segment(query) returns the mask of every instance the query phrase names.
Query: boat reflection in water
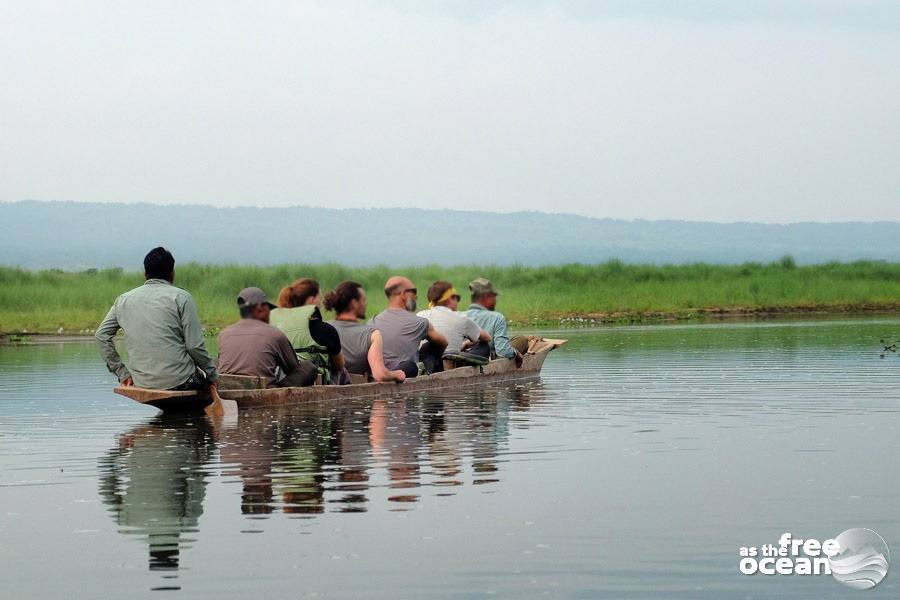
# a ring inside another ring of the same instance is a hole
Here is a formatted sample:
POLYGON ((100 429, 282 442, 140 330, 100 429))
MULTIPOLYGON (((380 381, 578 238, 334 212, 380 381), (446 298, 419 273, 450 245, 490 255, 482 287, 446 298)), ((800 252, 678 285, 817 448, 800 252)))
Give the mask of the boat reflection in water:
POLYGON ((540 394, 540 382, 487 388, 446 391, 410 398, 312 403, 302 406, 247 410, 229 424, 200 417, 160 416, 121 435, 118 444, 100 461, 102 501, 108 504, 122 534, 145 536, 150 547, 150 570, 177 570, 180 552, 193 541, 185 535, 196 534, 209 478, 221 475, 227 489, 239 484, 239 508, 249 518, 266 518, 278 512, 292 518, 312 518, 324 512, 363 513, 378 505, 388 510, 410 510, 427 488, 440 496, 453 496, 457 486, 491 484, 500 479, 497 461, 508 441, 511 412, 527 410, 540 394))

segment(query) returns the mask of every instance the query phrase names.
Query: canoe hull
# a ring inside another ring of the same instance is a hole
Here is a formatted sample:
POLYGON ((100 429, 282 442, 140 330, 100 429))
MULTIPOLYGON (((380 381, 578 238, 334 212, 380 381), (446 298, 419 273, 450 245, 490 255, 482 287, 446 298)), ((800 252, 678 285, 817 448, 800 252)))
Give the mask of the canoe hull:
MULTIPOLYGON (((401 384, 390 382, 365 383, 342 386, 317 386, 286 388, 242 389, 237 385, 233 388, 227 388, 228 378, 223 376, 218 392, 222 400, 232 400, 242 409, 258 407, 291 405, 299 403, 349 399, 385 397, 437 389, 452 389, 470 386, 534 379, 539 377, 544 362, 551 351, 564 344, 566 340, 541 340, 535 344, 533 350, 526 354, 522 367, 516 367, 514 360, 502 359, 492 361, 483 367, 466 366, 408 380, 401 384)), ((155 407, 165 412, 200 411, 211 402, 209 395, 203 392, 176 392, 119 386, 114 391, 135 401, 155 407)))
POLYGON ((142 388, 131 386, 117 386, 113 391, 118 394, 127 397, 140 403, 155 407, 167 413, 190 412, 201 411, 213 401, 210 394, 204 391, 173 391, 142 388))

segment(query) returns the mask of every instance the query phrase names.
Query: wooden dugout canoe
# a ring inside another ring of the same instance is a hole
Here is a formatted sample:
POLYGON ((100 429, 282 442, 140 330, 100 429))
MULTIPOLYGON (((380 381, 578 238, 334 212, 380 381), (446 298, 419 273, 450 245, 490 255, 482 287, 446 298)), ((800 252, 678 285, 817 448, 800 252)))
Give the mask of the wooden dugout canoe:
MULTIPOLYGON (((483 367, 467 366, 459 367, 407 380, 403 383, 385 382, 357 383, 342 386, 330 385, 316 385, 307 387, 273 388, 262 387, 260 378, 222 374, 219 383, 219 396, 224 400, 233 400, 240 409, 267 406, 284 406, 308 401, 384 397, 420 391, 532 379, 539 377, 544 361, 550 352, 566 343, 564 339, 536 339, 531 344, 521 367, 517 368, 512 359, 496 359, 483 367)), ((143 404, 155 407, 165 412, 181 412, 200 411, 212 402, 208 393, 200 391, 173 391, 142 388, 131 386, 116 386, 114 392, 143 404)))

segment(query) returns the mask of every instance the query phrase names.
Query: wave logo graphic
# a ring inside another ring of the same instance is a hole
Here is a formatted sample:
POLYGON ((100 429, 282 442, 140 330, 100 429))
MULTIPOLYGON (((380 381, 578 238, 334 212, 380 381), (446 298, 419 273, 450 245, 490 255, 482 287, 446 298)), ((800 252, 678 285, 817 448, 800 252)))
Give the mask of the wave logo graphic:
POLYGON ((884 539, 878 534, 870 529, 860 528, 853 528, 845 531, 835 538, 839 545, 841 550, 834 556, 828 558, 832 574, 838 581, 856 589, 868 589, 876 586, 885 578, 889 570, 890 558, 890 551, 884 539))

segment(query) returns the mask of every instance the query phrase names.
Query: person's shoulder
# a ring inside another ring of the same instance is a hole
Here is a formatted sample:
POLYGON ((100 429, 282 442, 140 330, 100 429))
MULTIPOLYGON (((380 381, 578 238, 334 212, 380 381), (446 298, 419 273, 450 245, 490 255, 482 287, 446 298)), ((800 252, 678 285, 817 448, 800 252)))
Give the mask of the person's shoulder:
POLYGON ((227 337, 233 334, 240 329, 241 325, 246 319, 242 319, 238 321, 229 325, 222 329, 219 333, 219 338, 223 337, 227 337))
POLYGON ((417 311, 416 316, 427 319, 431 317, 434 313, 433 309, 424 309, 426 310, 417 311))
POLYGON ((465 312, 454 312, 453 314, 458 321, 468 324, 469 323, 475 324, 474 318, 473 320, 470 315, 465 312))

